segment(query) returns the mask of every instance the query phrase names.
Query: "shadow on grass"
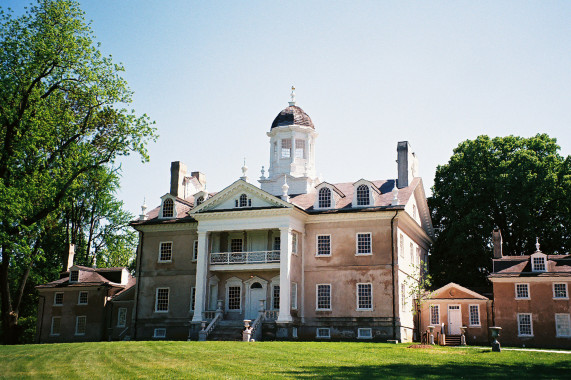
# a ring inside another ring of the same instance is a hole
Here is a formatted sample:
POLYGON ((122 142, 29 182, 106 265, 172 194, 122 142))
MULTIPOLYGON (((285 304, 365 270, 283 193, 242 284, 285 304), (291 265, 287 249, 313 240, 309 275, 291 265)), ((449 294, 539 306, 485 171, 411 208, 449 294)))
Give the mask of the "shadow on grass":
POLYGON ((494 379, 519 379, 532 378, 537 379, 550 378, 568 378, 571 370, 571 365, 569 361, 547 364, 532 365, 531 361, 525 365, 515 364, 491 364, 487 365, 479 364, 451 363, 446 365, 404 364, 337 366, 314 366, 283 373, 286 376, 298 378, 327 379, 357 379, 392 378, 429 378, 448 379, 471 378, 494 379))

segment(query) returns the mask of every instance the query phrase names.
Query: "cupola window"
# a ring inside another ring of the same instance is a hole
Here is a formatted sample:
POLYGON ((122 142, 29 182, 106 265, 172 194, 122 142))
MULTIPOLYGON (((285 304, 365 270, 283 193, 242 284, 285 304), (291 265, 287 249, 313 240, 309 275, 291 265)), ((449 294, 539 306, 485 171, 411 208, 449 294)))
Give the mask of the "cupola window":
POLYGON ((369 205, 370 202, 369 197, 369 187, 366 185, 359 185, 357 189, 357 205, 360 206, 364 206, 369 205))
POLYGON ((331 190, 328 188, 324 187, 319 190, 318 196, 318 200, 319 208, 327 208, 331 207, 331 190))
POLYGON ((282 147, 281 152, 281 157, 284 158, 290 158, 291 156, 291 152, 292 144, 291 139, 282 139, 281 143, 282 147))
POLYGON ((304 158, 305 146, 305 141, 303 140, 295 140, 295 158, 304 158))
POLYGON ((168 198, 169 199, 165 199, 163 203, 163 211, 162 216, 166 218, 169 217, 173 217, 174 215, 174 203, 172 199, 168 198))

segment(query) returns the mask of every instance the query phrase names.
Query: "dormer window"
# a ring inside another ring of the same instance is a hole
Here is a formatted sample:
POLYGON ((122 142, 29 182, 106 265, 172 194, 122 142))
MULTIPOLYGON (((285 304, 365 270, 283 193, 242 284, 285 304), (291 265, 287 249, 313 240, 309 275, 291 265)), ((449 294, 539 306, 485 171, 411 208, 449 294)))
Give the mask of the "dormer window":
POLYGON ((174 203, 172 199, 168 198, 164 200, 163 205, 163 211, 162 216, 166 218, 169 217, 173 217, 174 215, 174 203))
POLYGON ((318 196, 318 200, 319 208, 327 208, 331 207, 331 190, 328 188, 324 187, 319 190, 318 196))
POLYGON ((204 197, 201 196, 197 198, 196 201, 196 206, 197 206, 204 202, 204 197))
POLYGON ((364 206, 369 205, 370 199, 370 193, 369 188, 368 186, 363 184, 363 185, 358 186, 357 191, 357 205, 360 206, 364 206))
POLYGON ((532 271, 535 272, 545 272, 546 268, 545 257, 539 256, 537 256, 532 258, 532 271))
POLYGON ((74 283, 78 282, 79 278, 79 272, 80 271, 74 270, 70 272, 70 275, 69 282, 74 282, 74 283))

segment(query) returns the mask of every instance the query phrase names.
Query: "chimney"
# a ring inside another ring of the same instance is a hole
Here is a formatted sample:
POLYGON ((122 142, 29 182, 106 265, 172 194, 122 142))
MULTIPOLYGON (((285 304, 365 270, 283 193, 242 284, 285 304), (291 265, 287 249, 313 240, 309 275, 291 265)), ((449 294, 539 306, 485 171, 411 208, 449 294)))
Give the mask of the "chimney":
POLYGON ((183 182, 186 174, 187 169, 185 164, 179 161, 171 162, 171 177, 170 190, 170 194, 177 197, 184 198, 184 186, 183 182))
POLYGON ((69 271, 72 266, 73 266, 75 250, 75 245, 73 244, 69 244, 68 253, 68 257, 66 271, 69 271))
POLYGON ((398 176, 397 185, 399 189, 409 186, 412 181, 414 177, 418 176, 418 161, 416 155, 412 152, 408 141, 402 141, 397 143, 397 158, 398 176))
POLYGON ((500 259, 503 257, 502 252, 502 245, 503 243, 500 229, 499 228, 495 228, 492 234, 493 246, 493 255, 494 259, 500 259))
POLYGON ((191 172, 191 177, 195 177, 199 182, 202 186, 202 190, 205 190, 206 188, 206 178, 205 174, 198 171, 195 171, 191 172))

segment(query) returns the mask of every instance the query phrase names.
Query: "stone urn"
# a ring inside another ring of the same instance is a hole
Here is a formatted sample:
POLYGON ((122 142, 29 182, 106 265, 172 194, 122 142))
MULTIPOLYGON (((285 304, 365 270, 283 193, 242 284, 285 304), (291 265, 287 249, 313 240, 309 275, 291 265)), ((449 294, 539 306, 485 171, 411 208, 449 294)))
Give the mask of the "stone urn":
POLYGON ((491 335, 493 339, 492 344, 492 351, 495 352, 501 352, 501 347, 499 342, 497 339, 500 334, 500 332, 502 329, 501 327, 493 326, 494 327, 489 327, 491 335))
POLYGON ((427 326, 429 334, 428 344, 434 345, 434 338, 433 331, 434 333, 435 326, 430 325, 428 326, 427 326))
POLYGON ((462 326, 460 327, 461 335, 461 345, 464 346, 466 345, 466 342, 465 333, 467 329, 467 327, 466 326, 462 326))

